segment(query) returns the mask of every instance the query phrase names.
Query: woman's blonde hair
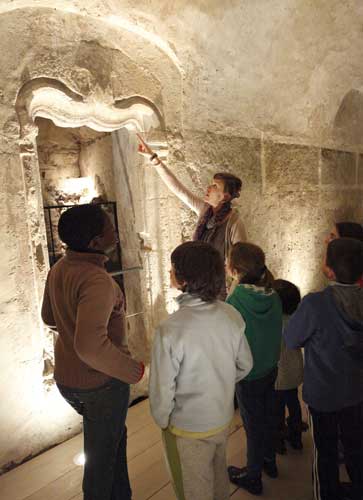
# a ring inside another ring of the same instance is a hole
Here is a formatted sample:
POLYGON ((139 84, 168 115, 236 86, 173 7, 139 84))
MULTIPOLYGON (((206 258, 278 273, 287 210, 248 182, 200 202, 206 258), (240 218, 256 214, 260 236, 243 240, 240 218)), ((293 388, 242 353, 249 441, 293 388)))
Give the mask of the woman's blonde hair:
POLYGON ((239 283, 244 284, 251 284, 263 287, 266 289, 271 289, 274 280, 272 275, 265 265, 265 255, 262 249, 258 246, 252 243, 240 242, 232 246, 229 256, 229 265, 230 269, 238 274, 239 278, 239 283))

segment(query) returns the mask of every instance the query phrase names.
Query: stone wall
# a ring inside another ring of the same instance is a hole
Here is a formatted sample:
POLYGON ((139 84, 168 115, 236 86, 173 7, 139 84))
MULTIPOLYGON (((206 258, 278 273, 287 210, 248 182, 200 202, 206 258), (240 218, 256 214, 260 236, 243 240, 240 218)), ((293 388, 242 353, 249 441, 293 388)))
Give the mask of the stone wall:
MULTIPOLYGON (((204 190, 214 173, 225 170, 240 176, 243 181, 242 194, 236 204, 245 222, 249 240, 261 246, 266 253, 268 265, 276 276, 294 281, 300 288, 303 294, 323 286, 324 280, 321 270, 325 237, 334 222, 346 220, 363 221, 363 181, 361 173, 362 159, 359 149, 344 151, 309 145, 276 142, 268 140, 233 136, 188 130, 181 141, 171 142, 170 165, 180 178, 186 179, 190 189, 199 194, 204 190)), ((189 209, 181 207, 182 216, 180 220, 182 239, 189 239, 196 220, 189 209)), ((164 192, 165 200, 171 195, 164 192)))

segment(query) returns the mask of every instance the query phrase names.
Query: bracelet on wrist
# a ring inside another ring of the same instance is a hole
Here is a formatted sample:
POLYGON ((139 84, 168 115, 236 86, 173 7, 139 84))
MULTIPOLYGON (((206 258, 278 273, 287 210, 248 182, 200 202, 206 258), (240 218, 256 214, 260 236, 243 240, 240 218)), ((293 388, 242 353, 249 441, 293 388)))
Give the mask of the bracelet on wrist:
POLYGON ((150 161, 152 161, 157 158, 158 158, 158 157, 157 153, 153 153, 150 158, 150 161))

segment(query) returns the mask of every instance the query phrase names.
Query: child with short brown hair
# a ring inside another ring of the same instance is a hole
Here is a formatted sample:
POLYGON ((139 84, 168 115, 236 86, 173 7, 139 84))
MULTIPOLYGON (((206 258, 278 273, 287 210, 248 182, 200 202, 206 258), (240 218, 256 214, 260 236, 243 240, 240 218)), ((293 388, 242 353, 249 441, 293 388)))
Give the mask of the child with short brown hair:
POLYGON ((251 353, 244 333, 245 323, 233 307, 216 299, 224 282, 224 264, 217 250, 207 243, 198 241, 184 243, 176 248, 171 255, 171 285, 183 292, 176 298, 180 308, 157 328, 152 353, 149 396, 152 415, 156 422, 163 430, 163 440, 168 464, 177 498, 183 500, 229 499, 229 485, 226 470, 226 446, 229 433, 229 426, 234 414, 233 400, 235 383, 243 378, 250 372, 252 365, 251 353))

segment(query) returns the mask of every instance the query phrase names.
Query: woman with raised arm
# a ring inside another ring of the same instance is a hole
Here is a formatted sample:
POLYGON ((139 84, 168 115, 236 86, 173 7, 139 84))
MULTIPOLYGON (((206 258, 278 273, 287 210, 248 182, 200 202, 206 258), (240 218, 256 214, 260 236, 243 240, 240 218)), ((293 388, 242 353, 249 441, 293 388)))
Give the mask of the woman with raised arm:
MULTIPOLYGON (((239 197, 242 186, 242 180, 229 173, 223 172, 215 174, 211 183, 207 188, 204 198, 200 198, 187 189, 144 141, 138 133, 140 142, 139 153, 148 156, 153 167, 166 185, 177 197, 197 214, 199 219, 192 239, 210 243, 221 255, 224 261, 234 243, 246 241, 246 231, 237 209, 232 207, 232 200, 239 197)), ((221 298, 226 296, 226 290, 221 293, 221 298)))

